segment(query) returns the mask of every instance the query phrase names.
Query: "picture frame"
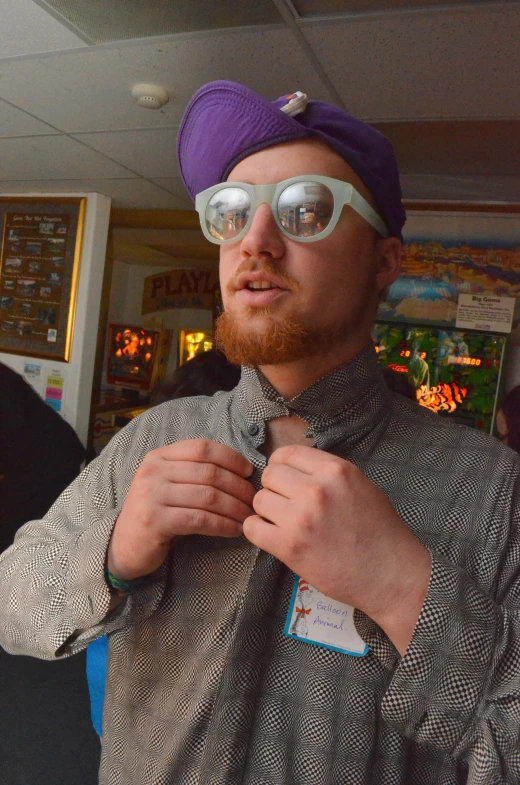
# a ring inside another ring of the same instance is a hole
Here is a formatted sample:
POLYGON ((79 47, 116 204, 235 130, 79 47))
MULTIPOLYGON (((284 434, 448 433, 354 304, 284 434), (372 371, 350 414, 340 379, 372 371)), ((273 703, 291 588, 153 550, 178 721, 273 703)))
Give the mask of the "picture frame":
POLYGON ((0 351, 15 354, 67 362, 71 357, 87 200, 80 197, 0 197, 0 351))
POLYGON ((179 367, 197 355, 209 350, 213 349, 214 343, 213 330, 204 328, 184 328, 179 331, 179 367))

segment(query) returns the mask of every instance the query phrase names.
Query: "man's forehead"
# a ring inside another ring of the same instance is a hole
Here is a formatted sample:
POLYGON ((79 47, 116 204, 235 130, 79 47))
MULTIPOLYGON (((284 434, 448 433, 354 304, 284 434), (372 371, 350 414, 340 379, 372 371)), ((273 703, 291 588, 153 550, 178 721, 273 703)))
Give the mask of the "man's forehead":
POLYGON ((341 156, 322 140, 309 138, 301 140, 296 140, 267 147, 244 158, 230 171, 226 181, 246 182, 253 185, 268 184, 285 180, 292 177, 318 175, 332 177, 352 184, 366 198, 372 197, 369 190, 354 170, 341 156))

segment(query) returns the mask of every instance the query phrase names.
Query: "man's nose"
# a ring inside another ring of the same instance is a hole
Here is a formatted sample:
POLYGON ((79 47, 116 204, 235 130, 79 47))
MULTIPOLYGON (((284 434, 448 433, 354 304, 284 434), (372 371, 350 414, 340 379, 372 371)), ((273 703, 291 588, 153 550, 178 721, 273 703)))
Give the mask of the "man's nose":
POLYGON ((284 239, 274 217, 270 205, 266 203, 262 203, 258 207, 252 220, 251 225, 247 233, 241 242, 241 250, 244 255, 256 257, 263 255, 268 255, 276 259, 281 258, 285 252, 285 246, 284 239))

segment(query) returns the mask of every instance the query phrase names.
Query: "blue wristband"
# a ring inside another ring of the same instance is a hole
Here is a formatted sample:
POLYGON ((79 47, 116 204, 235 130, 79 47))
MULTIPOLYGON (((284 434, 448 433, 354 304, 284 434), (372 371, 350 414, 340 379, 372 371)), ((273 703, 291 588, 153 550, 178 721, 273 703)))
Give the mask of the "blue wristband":
POLYGON ((152 575, 148 575, 132 579, 121 579, 117 577, 107 569, 105 573, 107 582, 109 585, 117 591, 124 594, 130 594, 138 590, 153 581, 152 575))

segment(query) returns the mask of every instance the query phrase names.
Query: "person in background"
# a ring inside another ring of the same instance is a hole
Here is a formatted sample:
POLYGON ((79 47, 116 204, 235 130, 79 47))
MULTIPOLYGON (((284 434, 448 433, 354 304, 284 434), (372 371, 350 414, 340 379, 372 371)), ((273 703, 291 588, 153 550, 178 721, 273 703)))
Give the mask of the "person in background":
POLYGON ((520 782, 520 463, 518 455, 487 434, 451 423, 387 389, 371 337, 380 298, 399 274, 405 218, 396 160, 389 139, 341 108, 293 92, 272 103, 241 84, 218 80, 202 87, 190 102, 178 131, 180 172, 198 210, 205 237, 220 246, 220 282, 225 312, 217 319, 217 344, 231 362, 243 365, 240 382, 232 391, 166 402, 133 419, 62 495, 49 515, 24 527, 13 546, 0 557, 0 641, 13 652, 51 659, 74 654, 108 632, 109 657, 100 785, 181 785, 495 785, 520 782), (308 637, 287 632, 292 617, 306 610, 308 637), (304 608, 296 604, 301 579, 313 591, 304 608))
POLYGON ((240 379, 240 367, 229 363, 224 355, 218 351, 213 349, 201 353, 177 368, 170 378, 158 385, 151 394, 150 402, 153 407, 166 401, 186 397, 202 395, 210 396, 219 391, 230 391, 237 385, 240 379))
POLYGON ((78 475, 85 457, 85 451, 73 428, 45 402, 23 377, 8 366, 0 362, 0 551, 5 550, 12 542, 19 527, 28 521, 42 517, 61 493, 78 475))
MULTIPOLYGON (((55 785, 59 784, 94 785, 99 764, 99 744, 89 725, 88 698, 84 677, 85 656, 51 664, 28 657, 14 657, 0 647, 0 780, 3 785, 55 785), (60 760, 60 773, 58 779, 56 762, 60 760)), ((0 363, 0 549, 4 550, 11 545, 19 528, 28 521, 44 516, 60 494, 79 474, 85 455, 84 448, 72 427, 38 395, 23 377, 4 363, 0 363)))
POLYGON ((507 444, 512 449, 520 454, 520 386, 516 386, 507 393, 502 400, 496 418, 496 427, 498 432, 499 438, 507 444))
MULTIPOLYGON (((240 367, 229 363, 222 353, 214 349, 199 354, 176 369, 170 378, 164 381, 153 390, 150 400, 152 407, 168 401, 190 396, 211 396, 220 391, 231 391, 240 381, 240 367)), ((105 695, 108 649, 107 636, 102 636, 91 643, 87 649, 86 658, 87 679, 90 698, 92 723, 98 735, 103 736, 102 719, 105 695)))

